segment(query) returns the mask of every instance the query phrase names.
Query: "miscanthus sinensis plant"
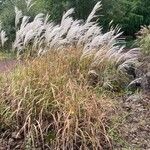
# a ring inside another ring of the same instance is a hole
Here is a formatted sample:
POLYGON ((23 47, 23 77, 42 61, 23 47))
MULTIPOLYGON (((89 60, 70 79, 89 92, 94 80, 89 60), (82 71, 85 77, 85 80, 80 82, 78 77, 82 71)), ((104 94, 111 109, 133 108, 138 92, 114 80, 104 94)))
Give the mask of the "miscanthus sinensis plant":
MULTIPOLYGON (((134 49, 126 51, 124 47, 119 45, 118 38, 121 34, 118 27, 114 28, 111 27, 107 33, 102 33, 102 28, 97 25, 96 18, 96 13, 101 7, 101 3, 98 2, 87 19, 86 21, 80 20, 75 20, 70 16, 74 13, 74 9, 68 10, 63 16, 60 24, 56 25, 53 21, 49 21, 49 15, 45 15, 41 13, 35 16, 33 20, 28 16, 23 16, 23 13, 16 7, 15 11, 16 13, 16 38, 13 44, 13 48, 17 50, 19 54, 28 52, 32 55, 36 55, 35 59, 29 59, 17 69, 2 80, 0 84, 0 95, 1 99, 0 108, 0 129, 6 133, 12 131, 15 135, 14 139, 21 139, 22 143, 20 149, 52 149, 57 150, 78 149, 89 150, 93 149, 97 150, 106 149, 112 149, 111 140, 108 131, 110 127, 108 123, 115 112, 114 100, 117 99, 116 94, 111 97, 111 92, 102 89, 89 87, 87 78, 88 72, 94 70, 100 77, 104 76, 104 86, 112 87, 111 83, 115 81, 122 83, 120 80, 125 80, 119 70, 127 69, 130 65, 135 63, 139 54, 139 49, 134 49)), ((11 132, 7 137, 0 133, 0 138, 4 138, 7 140, 11 136, 11 132)), ((13 146, 11 149, 15 149, 13 146)))
POLYGON ((101 3, 98 2, 93 9, 86 21, 80 20, 75 20, 70 16, 74 13, 74 9, 72 8, 66 12, 63 16, 60 24, 56 25, 53 21, 49 21, 49 15, 45 15, 41 13, 35 16, 35 17, 31 22, 29 16, 22 16, 22 12, 15 8, 16 16, 16 20, 15 22, 17 26, 21 17, 22 17, 20 25, 21 24, 16 32, 16 38, 12 47, 20 52, 30 48, 35 54, 40 55, 49 51, 62 51, 67 48, 76 48, 81 50, 81 59, 92 56, 92 60, 91 65, 96 66, 100 65, 104 60, 112 60, 119 65, 118 68, 121 69, 128 66, 128 64, 135 62, 139 53, 139 49, 133 49, 127 52, 124 51, 124 47, 118 44, 118 37, 123 33, 120 33, 120 29, 118 27, 112 28, 107 33, 102 33, 102 28, 98 26, 97 22, 95 21, 97 16, 96 13, 101 7, 101 3))
POLYGON ((79 63, 80 59, 80 53, 75 49, 70 50, 65 50, 68 52, 66 53, 59 54, 51 52, 44 55, 33 60, 28 60, 25 65, 19 67, 9 76, 0 82, 0 95, 1 99, 0 108, 0 132, 1 130, 0 138, 6 141, 12 136, 11 132, 16 133, 12 135, 14 140, 11 149, 15 149, 14 145, 19 146, 19 149, 39 149, 62 150, 79 149, 86 150, 93 150, 112 149, 111 138, 108 131, 108 122, 115 110, 114 102, 108 94, 103 93, 99 94, 98 91, 88 87, 86 78, 84 76, 88 70, 84 63, 79 63), (20 138, 21 144, 17 143, 20 138))
MULTIPOLYGON (((110 25, 110 29, 107 33, 102 33, 102 27, 100 27, 96 21, 98 17, 96 14, 98 10, 100 10, 101 6, 101 2, 98 2, 95 6, 90 14, 85 21, 81 20, 74 20, 72 16, 74 12, 73 8, 69 9, 62 17, 61 23, 56 25, 53 21, 49 20, 49 14, 45 15, 42 13, 37 14, 31 22, 30 16, 22 16, 22 12, 15 7, 16 16, 16 20, 15 22, 17 27, 16 34, 16 38, 13 44, 13 49, 17 50, 19 55, 27 51, 29 52, 29 55, 33 55, 40 56, 48 52, 56 51, 59 52, 63 52, 67 49, 71 49, 74 48, 80 52, 80 61, 87 59, 90 61, 89 70, 98 70, 99 74, 100 72, 104 72, 113 66, 117 71, 115 74, 120 73, 119 71, 125 71, 134 66, 137 61, 140 54, 139 48, 135 48, 127 51, 124 46, 120 45, 119 41, 119 37, 120 37, 122 33, 119 27, 111 27, 110 25), (20 24, 20 26, 17 25, 20 24)), ((30 7, 33 4, 30 2, 30 7)))

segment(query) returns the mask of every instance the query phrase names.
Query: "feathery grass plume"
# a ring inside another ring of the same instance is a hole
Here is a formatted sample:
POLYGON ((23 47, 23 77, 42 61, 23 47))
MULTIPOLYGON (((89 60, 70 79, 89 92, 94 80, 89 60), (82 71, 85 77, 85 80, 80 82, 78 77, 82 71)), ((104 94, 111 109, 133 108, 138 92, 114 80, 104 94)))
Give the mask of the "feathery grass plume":
POLYGON ((87 23, 91 22, 91 20, 95 18, 96 17, 98 17, 94 14, 101 8, 101 5, 102 7, 101 2, 98 2, 95 6, 90 14, 87 19, 86 22, 87 23))
POLYGON ((50 16, 51 15, 47 14, 44 21, 44 25, 48 24, 48 19, 49 21, 50 16))
POLYGON ((0 20, 0 39, 1 45, 3 48, 5 43, 8 39, 8 38, 5 31, 3 30, 2 29, 2 22, 0 20))
POLYGON ((36 0, 34 3, 33 0, 25 0, 27 7, 28 12, 36 3, 36 0))
POLYGON ((39 31, 41 28, 43 24, 43 14, 38 14, 34 19, 33 21, 29 22, 29 17, 25 16, 26 17, 23 17, 20 29, 16 32, 16 39, 14 43, 14 48, 20 49, 20 45, 21 46, 25 47, 26 46, 30 43, 30 41, 34 39, 37 34, 38 36, 39 31))
POLYGON ((132 58, 130 59, 129 59, 125 61, 119 65, 118 66, 118 70, 122 71, 126 71, 126 70, 131 68, 131 66, 135 67, 138 62, 138 59, 136 58, 132 58))
POLYGON ((55 24, 53 23, 48 23, 45 28, 45 34, 44 32, 45 41, 47 45, 48 46, 54 36, 57 32, 58 30, 58 33, 60 29, 58 25, 57 27, 53 25, 55 24), (55 31, 54 29, 55 27, 55 31))
POLYGON ((1 39, 1 43, 2 47, 3 47, 5 43, 8 39, 7 35, 6 37, 6 32, 3 30, 2 29, 0 35, 1 39))
POLYGON ((70 17, 70 14, 71 16, 74 12, 74 9, 72 8, 68 10, 63 16, 61 21, 61 25, 63 25, 65 20, 70 17))
POLYGON ((128 86, 128 88, 129 88, 134 85, 137 84, 141 84, 143 79, 142 77, 138 78, 137 78, 131 82, 128 86))
POLYGON ((13 46, 20 50, 21 49, 29 46, 36 51, 38 55, 43 52, 50 50, 59 50, 74 47, 82 50, 81 60, 91 56, 91 66, 99 67, 101 65, 106 61, 111 64, 114 63, 116 67, 122 64, 119 68, 125 66, 137 58, 139 53, 139 49, 133 49, 127 52, 125 52, 123 47, 119 45, 118 39, 121 34, 119 26, 114 27, 110 25, 110 31, 103 34, 101 31, 102 29, 94 20, 92 23, 92 19, 96 17, 96 13, 102 5, 99 1, 93 9, 86 21, 80 20, 75 20, 70 16, 74 13, 74 9, 72 8, 66 12, 63 16, 60 24, 56 25, 51 21, 49 23, 48 18, 49 16, 44 17, 44 14, 40 13, 31 21, 29 23, 29 17, 23 17, 21 25, 19 30, 16 34, 16 39, 13 46))
POLYGON ((22 20, 22 22, 20 28, 24 28, 28 23, 30 18, 29 16, 24 16, 22 20))
POLYGON ((116 61, 118 63, 120 63, 130 59, 134 59, 137 58, 138 59, 141 53, 140 52, 140 48, 134 48, 126 52, 122 53, 120 53, 120 57, 118 54, 118 57, 116 61))
POLYGON ((42 13, 40 13, 36 15, 34 19, 34 21, 39 21, 43 22, 44 18, 45 15, 42 13))
POLYGON ((15 27, 17 28, 19 22, 23 15, 22 16, 22 11, 20 10, 15 6, 15 15, 16 13, 15 20, 15 27))
POLYGON ((78 33, 80 29, 80 27, 81 21, 79 20, 75 20, 71 25, 71 26, 68 32, 66 37, 69 42, 72 43, 76 41, 76 43, 79 38, 79 34, 78 33))
MULTIPOLYGON (((27 17, 23 17, 22 22, 20 29, 16 35, 16 41, 14 44, 15 46, 13 47, 18 47, 19 50, 20 49, 19 46, 22 45, 26 44, 27 45, 26 41, 28 41, 31 41, 32 37, 34 40, 35 41, 39 41, 41 38, 44 44, 45 42, 45 47, 47 50, 49 46, 49 49, 57 49, 58 47, 62 47, 67 45, 74 46, 81 44, 78 42, 85 43, 87 38, 89 38, 91 34, 92 35, 96 34, 99 29, 100 28, 95 26, 95 32, 94 29, 90 32, 89 28, 95 23, 87 21, 84 25, 82 20, 73 20, 73 18, 69 16, 74 12, 74 9, 73 8, 69 10, 63 15, 62 20, 60 25, 55 25, 52 23, 48 23, 48 17, 45 22, 43 15, 44 14, 38 14, 34 19, 32 22, 28 22, 28 18, 27 17), (36 32, 33 28, 33 31, 28 31, 33 27, 34 29, 36 25, 39 24, 39 27, 36 28, 36 32), (34 31, 34 37, 28 35, 34 31), (25 39, 25 34, 28 34, 25 42, 24 41, 25 39), (42 38, 40 37, 40 33, 43 33, 42 38), (84 38, 84 35, 86 34, 86 37, 84 38), (27 39, 27 37, 29 37, 30 37, 28 40, 27 39), (84 40, 83 42, 81 39, 85 39, 84 40), (71 35, 72 33, 72 37, 71 39, 71 35), (88 31, 89 31, 87 34, 86 33, 88 31), (97 31, 96 29, 97 27, 97 31), (17 45, 18 42, 18 46, 17 45)), ((98 2, 91 14, 92 15, 94 15, 100 6, 100 2, 99 4, 98 2)), ((33 45, 37 45, 35 44, 33 43, 33 45)))

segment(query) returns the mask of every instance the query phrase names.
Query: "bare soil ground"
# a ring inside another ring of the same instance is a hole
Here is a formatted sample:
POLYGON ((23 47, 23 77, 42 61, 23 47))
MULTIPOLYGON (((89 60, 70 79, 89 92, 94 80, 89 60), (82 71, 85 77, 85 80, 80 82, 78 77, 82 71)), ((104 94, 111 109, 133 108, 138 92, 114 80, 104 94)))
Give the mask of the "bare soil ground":
POLYGON ((149 94, 147 93, 148 94, 141 93, 143 94, 135 95, 134 95, 122 101, 122 109, 128 114, 124 120, 124 121, 120 127, 120 132, 123 137, 128 143, 133 150, 150 150, 150 92, 149 94))

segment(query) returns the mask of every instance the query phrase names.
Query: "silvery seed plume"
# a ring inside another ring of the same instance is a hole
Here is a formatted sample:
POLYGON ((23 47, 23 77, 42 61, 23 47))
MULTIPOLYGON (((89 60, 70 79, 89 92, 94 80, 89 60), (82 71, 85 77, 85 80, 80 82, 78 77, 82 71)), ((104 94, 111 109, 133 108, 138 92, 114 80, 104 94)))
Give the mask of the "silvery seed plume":
POLYGON ((80 20, 79 19, 79 23, 80 21, 78 31, 76 34, 76 35, 79 40, 78 39, 77 48, 79 44, 80 47, 80 45, 79 41, 83 41, 79 39, 82 39, 84 39, 82 38, 86 35, 85 34, 88 30, 93 24, 94 23, 86 23, 86 24, 82 22, 84 21, 80 20))
POLYGON ((108 52, 106 55, 107 55, 108 59, 108 60, 112 60, 113 59, 116 63, 117 59, 121 56, 119 55, 123 55, 123 53, 125 46, 113 46, 108 52))
POLYGON ((140 78, 138 78, 132 81, 128 86, 128 88, 135 84, 141 84, 143 79, 141 76, 140 78))
POLYGON ((71 42, 73 40, 79 39, 78 38, 78 34, 80 27, 80 20, 75 20, 72 24, 69 30, 68 31, 66 38, 71 42))
MULTIPOLYGON (((102 45, 107 45, 107 44, 110 39, 112 35, 112 34, 113 33, 110 32, 106 33, 102 35, 101 34, 93 38, 93 40, 87 45, 91 45, 89 46, 91 50, 93 49, 97 49, 98 50, 102 47, 104 46, 102 45)), ((84 52, 83 50, 83 54, 84 56, 84 52)), ((85 51, 87 50, 85 49, 84 49, 85 51)))
POLYGON ((126 52, 121 55, 120 54, 120 58, 119 56, 117 60, 116 59, 117 63, 127 61, 125 60, 137 58, 139 57, 141 53, 140 52, 140 48, 134 48, 126 52))
MULTIPOLYGON (((77 47, 81 48, 79 47, 85 46, 85 42, 84 38, 86 34, 90 27, 91 27, 95 24, 92 22, 88 22, 90 23, 86 23, 80 26, 80 31, 79 29, 80 32, 79 33, 80 35, 77 45, 77 47)), ((94 37, 93 36, 93 38, 94 38, 94 37)))
POLYGON ((32 2, 32 0, 25 0, 27 7, 28 12, 31 8, 32 7, 36 4, 36 2, 32 2))
POLYGON ((71 27, 72 23, 73 23, 73 19, 70 17, 69 17, 65 19, 61 25, 61 29, 59 35, 61 37, 65 35, 67 35, 68 32, 71 27))
POLYGON ((15 6, 15 15, 16 13, 15 20, 15 26, 17 29, 17 26, 19 22, 22 17, 22 11, 20 10, 15 6))
POLYGON ((19 48, 19 46, 20 48, 22 44, 22 40, 20 39, 22 39, 19 31, 17 31, 16 34, 16 38, 13 44, 13 48, 14 50, 17 49, 18 51, 19 48))
POLYGON ((120 34, 115 35, 115 31, 113 30, 111 31, 110 31, 106 33, 101 35, 101 34, 93 38, 92 42, 88 44, 89 45, 84 47, 86 48, 84 48, 82 57, 85 58, 87 56, 93 55, 94 56, 92 65, 98 65, 104 61, 105 59, 109 60, 113 60, 115 57, 119 55, 120 57, 120 54, 118 54, 119 49, 120 50, 118 46, 114 46, 114 42, 115 44, 117 39, 120 35, 120 34))
POLYGON ((43 49, 44 52, 46 48, 45 45, 43 47, 44 42, 44 39, 39 39, 37 50, 41 48, 43 49))
POLYGON ((118 66, 118 70, 123 71, 129 68, 130 68, 131 64, 132 65, 136 66, 134 65, 138 62, 137 58, 131 58, 133 59, 129 59, 124 62, 118 66))
POLYGON ((85 43, 83 44, 91 43, 94 38, 95 37, 99 35, 101 35, 101 28, 99 27, 95 24, 96 25, 91 26, 88 30, 83 37, 82 39, 81 37, 79 42, 78 40, 78 44, 82 45, 80 44, 83 43, 81 44, 85 43))
POLYGON ((59 41, 63 40, 61 37, 57 36, 55 36, 53 40, 51 42, 49 46, 50 49, 57 49, 55 48, 61 46, 59 45, 59 41))
POLYGON ((53 36, 50 36, 52 31, 53 31, 54 25, 53 23, 50 23, 45 26, 45 30, 44 35, 45 41, 47 44, 51 41, 51 37, 53 36))
POLYGON ((102 35, 97 35, 99 36, 95 37, 91 43, 91 47, 101 47, 103 45, 107 45, 112 38, 113 34, 113 32, 111 31, 108 32, 102 35))
POLYGON ((44 20, 44 26, 48 25, 48 21, 50 17, 50 16, 51 15, 47 14, 44 20))
POLYGON ((62 49, 60 48, 67 48, 69 45, 69 47, 73 44, 69 42, 68 43, 67 39, 61 39, 56 43, 55 48, 55 49, 60 50, 62 49))
POLYGON ((107 59, 106 55, 107 51, 109 48, 106 47, 108 46, 103 46, 105 47, 101 47, 100 50, 96 51, 95 52, 92 64, 90 65, 94 66, 98 66, 106 59, 107 59))
POLYGON ((46 16, 42 13, 40 13, 36 15, 33 22, 38 20, 39 21, 43 21, 44 20, 44 16, 46 16))
POLYGON ((34 49, 38 49, 39 42, 40 42, 39 38, 34 38, 34 40, 32 48, 34 49))
MULTIPOLYGON (((119 47, 121 46, 116 46, 107 44, 107 48, 109 49, 105 52, 105 56, 108 60, 112 61, 110 60, 114 60, 115 62, 115 57, 119 56, 117 54, 118 50, 119 52, 119 47)), ((123 47, 124 49, 124 46, 123 47)))
POLYGON ((43 24, 43 23, 40 19, 38 20, 34 20, 34 21, 27 24, 23 30, 21 30, 23 34, 24 37, 25 35, 28 31, 32 30, 37 33, 38 33, 39 30, 43 24))
POLYGON ((40 39, 41 35, 42 37, 45 32, 45 25, 43 25, 38 28, 36 37, 38 38, 39 37, 40 39))
POLYGON ((67 38, 70 43, 77 42, 78 38, 77 35, 78 30, 77 32, 78 28, 78 25, 77 27, 71 28, 71 30, 69 30, 67 35, 66 38, 66 40, 67 38))
POLYGON ((101 2, 98 2, 95 6, 92 11, 88 17, 86 21, 88 23, 89 21, 90 23, 92 19, 96 17, 95 14, 101 7, 101 5, 102 7, 101 2))
POLYGON ((110 46, 114 44, 117 44, 119 36, 120 37, 121 36, 123 32, 117 33, 113 32, 115 33, 112 33, 117 35, 113 35, 113 36, 109 42, 108 45, 110 45, 110 46))
POLYGON ((87 39, 92 36, 93 37, 94 37, 101 34, 101 29, 103 28, 99 27, 98 26, 96 23, 95 25, 91 26, 87 32, 86 33, 84 37, 85 40, 89 40, 87 39))
POLYGON ((8 39, 6 35, 6 32, 3 30, 2 29, 0 35, 1 39, 1 43, 2 47, 3 47, 5 43, 8 39))
POLYGON ((61 21, 61 25, 63 25, 66 18, 67 18, 74 13, 74 9, 72 8, 68 10, 63 16, 61 21))
POLYGON ((28 24, 30 17, 26 16, 24 16, 22 20, 22 22, 20 28, 21 29, 22 29, 28 24))
POLYGON ((33 39, 36 35, 37 33, 38 35, 39 28, 42 26, 43 22, 41 20, 41 15, 37 15, 35 19, 31 22, 27 22, 29 21, 29 17, 25 16, 26 17, 23 17, 20 29, 16 32, 16 39, 14 43, 14 48, 19 48, 20 45, 26 45, 28 41, 30 41, 32 36, 33 39), (32 33, 32 35, 28 34, 31 33, 32 33), (30 39, 27 39, 28 38, 30 39))
POLYGON ((32 31, 34 30, 29 30, 26 34, 24 40, 24 46, 27 46, 29 42, 33 39, 34 39, 35 35, 36 37, 36 32, 32 31))
POLYGON ((45 47, 46 49, 46 45, 44 35, 43 35, 39 37, 35 36, 34 41, 33 39, 33 44, 32 48, 37 50, 37 51, 42 48, 44 50, 45 47), (43 47, 43 45, 44 45, 44 46, 43 47))
MULTIPOLYGON (((60 26, 58 25, 57 25, 53 27, 52 25, 50 29, 50 27, 46 29, 45 36, 46 42, 47 40, 47 45, 50 45, 50 43, 54 38, 54 37, 59 37, 59 33, 61 30, 60 26)), ((55 38, 56 39, 58 38, 55 38)))

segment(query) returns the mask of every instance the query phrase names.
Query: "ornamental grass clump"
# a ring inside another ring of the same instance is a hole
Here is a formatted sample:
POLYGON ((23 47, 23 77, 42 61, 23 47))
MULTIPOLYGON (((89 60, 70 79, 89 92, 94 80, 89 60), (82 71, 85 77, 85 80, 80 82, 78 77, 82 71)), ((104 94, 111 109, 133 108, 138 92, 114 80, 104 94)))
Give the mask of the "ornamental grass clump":
MULTIPOLYGON (((56 25, 53 21, 49 21, 49 15, 45 15, 42 13, 38 13, 32 21, 29 16, 23 16, 21 20, 20 25, 16 31, 16 38, 13 44, 13 48, 17 50, 19 54, 23 54, 27 51, 31 56, 39 56, 44 54, 48 52, 56 51, 60 51, 64 52, 67 49, 73 48, 81 50, 81 60, 85 59, 90 58, 91 62, 89 69, 95 66, 98 70, 101 65, 103 66, 105 61, 108 65, 113 63, 115 67, 120 70, 125 70, 136 63, 139 55, 140 55, 140 50, 137 48, 126 51, 124 46, 121 45, 118 39, 122 33, 119 27, 110 27, 109 31, 105 33, 102 33, 102 27, 98 26, 97 21, 95 21, 98 16, 96 15, 97 11, 101 8, 101 4, 99 1, 95 6, 90 14, 85 21, 81 20, 74 20, 72 16, 74 12, 73 8, 69 9, 62 17, 60 24, 56 25)), ((16 13, 16 19, 17 25, 22 13, 18 10, 16 13)))
POLYGON ((76 50, 72 49, 64 55, 63 53, 54 53, 49 55, 48 53, 44 56, 26 62, 26 65, 22 66, 14 71, 8 78, 9 85, 4 82, 0 89, 1 103, 0 107, 2 107, 0 112, 1 130, 4 134, 3 139, 6 140, 12 137, 11 133, 15 133, 15 143, 18 139, 22 141, 20 148, 25 149, 23 148, 34 149, 39 148, 46 149, 46 148, 59 150, 60 149, 97 149, 97 150, 105 148, 110 149, 111 147, 111 141, 107 131, 107 124, 113 111, 115 110, 112 99, 104 94, 99 94, 92 88, 88 86, 85 75, 87 74, 88 70, 82 70, 86 68, 85 61, 83 64, 79 64, 80 57, 76 50))
MULTIPOLYGON (((111 27, 108 32, 102 34, 102 27, 99 27, 96 21, 97 17, 96 13, 101 7, 101 3, 98 2, 86 20, 74 20, 72 16, 74 9, 72 8, 63 15, 60 24, 56 25, 53 21, 49 20, 49 16, 42 13, 37 14, 34 18, 26 17, 19 8, 15 7, 16 19, 15 17, 16 36, 13 45, 13 49, 17 51, 19 57, 24 58, 21 64, 13 71, 1 80, 0 91, 1 102, 0 107, 0 129, 1 133, 0 138, 7 142, 13 140, 14 144, 8 143, 10 149, 15 149, 19 139, 19 149, 52 149, 56 150, 85 149, 93 150, 112 149, 111 140, 108 133, 109 124, 112 116, 115 111, 114 103, 115 97, 112 93, 122 91, 129 83, 132 78, 128 77, 128 72, 136 63, 140 54, 140 48, 135 48, 127 51, 124 46, 120 45, 118 38, 121 34, 119 27, 111 27), (90 76, 94 76, 94 84, 89 84, 90 76), (108 91, 114 91, 107 94, 108 91)), ((30 1, 26 1, 28 11, 35 4, 30 1)))
POLYGON ((124 88, 132 79, 132 77, 128 77, 128 72, 133 69, 138 60, 138 58, 140 55, 140 48, 135 48, 130 50, 126 50, 125 47, 120 44, 119 38, 122 34, 119 27, 110 27, 110 30, 105 33, 102 33, 102 27, 98 26, 97 21, 97 11, 101 9, 101 4, 102 3, 98 2, 93 9, 90 14, 85 21, 81 20, 76 20, 71 16, 74 12, 73 8, 69 9, 62 17, 61 23, 56 25, 53 21, 49 20, 49 16, 42 13, 37 14, 33 20, 28 16, 22 16, 22 12, 18 9, 16 9, 16 25, 20 24, 16 31, 16 38, 13 44, 13 49, 17 50, 19 56, 23 58, 27 56, 31 57, 38 57, 47 53, 52 54, 50 53, 56 52, 67 53, 71 49, 76 49, 76 51, 80 51, 80 58, 79 63, 83 62, 88 60, 89 66, 88 67, 89 71, 94 70, 99 77, 104 83, 101 85, 106 85, 105 80, 110 86, 114 87, 114 80, 111 85, 108 79, 103 79, 104 76, 109 72, 108 77, 114 72, 114 76, 118 74, 124 75, 122 76, 118 76, 120 79, 115 78, 119 81, 124 80, 116 86, 125 85, 124 88), (109 67, 112 68, 112 72, 107 71, 109 67), (124 78, 130 78, 127 80, 124 78))

